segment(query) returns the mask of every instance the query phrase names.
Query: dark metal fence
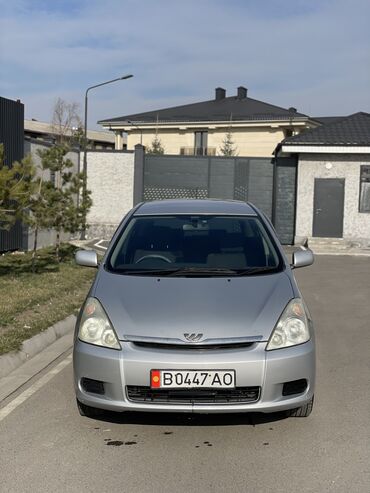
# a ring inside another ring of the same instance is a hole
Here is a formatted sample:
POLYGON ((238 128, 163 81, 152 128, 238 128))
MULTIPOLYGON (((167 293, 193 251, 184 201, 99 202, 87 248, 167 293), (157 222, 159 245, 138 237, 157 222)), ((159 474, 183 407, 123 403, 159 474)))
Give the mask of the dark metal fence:
MULTIPOLYGON (((11 166, 14 161, 18 161, 22 159, 24 155, 23 142, 24 144, 24 105, 19 101, 14 101, 0 97, 0 143, 4 144, 5 160, 5 165, 11 166)), ((0 229, 0 252, 10 250, 14 250, 22 248, 23 232, 22 224, 18 223, 8 231, 0 229)))
POLYGON ((142 173, 142 179, 137 179, 136 183, 141 187, 140 193, 134 195, 140 200, 157 200, 175 198, 209 198, 232 199, 252 202, 268 216, 273 222, 281 241, 285 244, 293 244, 294 236, 296 177, 296 160, 292 158, 281 158, 276 161, 270 158, 240 157, 222 157, 151 155, 141 154, 143 161, 142 165, 135 159, 135 173, 142 173))

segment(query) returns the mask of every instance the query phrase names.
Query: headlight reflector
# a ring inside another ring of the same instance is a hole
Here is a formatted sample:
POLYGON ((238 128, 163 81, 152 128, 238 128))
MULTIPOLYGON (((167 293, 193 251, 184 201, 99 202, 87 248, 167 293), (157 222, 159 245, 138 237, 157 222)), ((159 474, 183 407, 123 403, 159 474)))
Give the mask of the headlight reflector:
POLYGON ((78 336, 81 341, 100 346, 116 349, 121 349, 117 336, 104 310, 99 301, 95 298, 88 298, 85 304, 80 322, 78 336))
POLYGON ((302 300, 297 298, 290 301, 283 312, 275 328, 272 333, 269 341, 266 347, 266 350, 273 350, 301 344, 307 342, 310 338, 308 322, 305 309, 302 300))

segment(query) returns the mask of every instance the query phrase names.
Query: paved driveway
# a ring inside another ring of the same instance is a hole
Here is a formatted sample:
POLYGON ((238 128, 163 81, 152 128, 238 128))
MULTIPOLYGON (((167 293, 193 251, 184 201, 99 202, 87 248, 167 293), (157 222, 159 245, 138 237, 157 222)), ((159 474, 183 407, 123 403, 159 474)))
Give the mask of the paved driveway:
POLYGON ((318 257, 314 266, 296 271, 299 283, 316 323, 318 348, 318 374, 316 406, 308 419, 283 419, 281 415, 182 416, 150 415, 108 416, 108 421, 95 421, 80 417, 76 412, 72 387, 72 369, 69 360, 64 358, 53 370, 54 376, 47 370, 28 385, 27 398, 0 422, 0 467, 1 489, 8 492, 35 491, 39 492, 54 491, 191 492, 300 492, 369 493, 370 487, 370 258, 334 257, 318 257))

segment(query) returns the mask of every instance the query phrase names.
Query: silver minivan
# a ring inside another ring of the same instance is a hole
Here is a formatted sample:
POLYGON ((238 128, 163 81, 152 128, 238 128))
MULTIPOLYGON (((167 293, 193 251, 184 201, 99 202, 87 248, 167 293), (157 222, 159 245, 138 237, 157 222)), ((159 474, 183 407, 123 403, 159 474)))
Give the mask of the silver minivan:
POLYGON ((78 407, 82 415, 93 417, 104 410, 129 411, 212 413, 287 411, 289 415, 306 417, 311 413, 314 397, 315 373, 315 344, 312 320, 296 284, 292 269, 312 264, 313 256, 311 250, 298 250, 293 255, 292 266, 288 262, 273 228, 266 216, 250 203, 218 200, 167 200, 142 203, 133 208, 120 224, 100 265, 95 251, 78 251, 75 258, 78 264, 98 268, 97 274, 77 321, 74 345, 74 380, 78 407))

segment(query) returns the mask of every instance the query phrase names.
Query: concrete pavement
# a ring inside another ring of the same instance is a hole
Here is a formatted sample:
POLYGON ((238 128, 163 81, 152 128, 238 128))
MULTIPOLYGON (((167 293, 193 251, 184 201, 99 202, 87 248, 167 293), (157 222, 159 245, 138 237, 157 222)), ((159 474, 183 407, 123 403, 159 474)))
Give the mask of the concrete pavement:
POLYGON ((0 467, 1 489, 8 492, 85 491, 164 492, 303 492, 368 493, 370 486, 370 401, 369 374, 370 259, 365 257, 319 257, 312 267, 295 271, 297 278, 316 324, 318 351, 318 376, 315 409, 308 419, 283 419, 281 415, 179 416, 156 414, 107 415, 104 421, 88 420, 77 415, 72 384, 72 369, 68 353, 63 356, 0 405, 0 467))

